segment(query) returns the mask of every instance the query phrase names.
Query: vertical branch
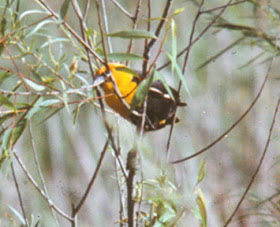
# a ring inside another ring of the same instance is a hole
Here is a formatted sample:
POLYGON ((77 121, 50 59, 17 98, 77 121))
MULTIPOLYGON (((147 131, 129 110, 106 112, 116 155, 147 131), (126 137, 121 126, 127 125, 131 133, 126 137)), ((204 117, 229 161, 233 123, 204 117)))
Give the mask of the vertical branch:
POLYGON ((271 137, 276 119, 277 114, 279 109, 280 102, 280 98, 279 98, 275 109, 273 118, 269 132, 269 133, 264 150, 257 167, 246 189, 242 196, 233 212, 229 218, 226 222, 224 226, 225 227, 229 225, 232 220, 232 219, 237 212, 245 198, 249 191, 260 169, 268 150, 269 145, 271 140, 271 137))
MULTIPOLYGON (((188 48, 188 50, 185 56, 184 63, 182 70, 183 74, 185 73, 186 68, 189 57, 190 51, 193 44, 194 43, 193 38, 193 37, 198 19, 202 12, 201 9, 204 3, 204 0, 202 0, 198 10, 197 14, 193 23, 193 25, 190 37, 188 48)), ((229 0, 227 4, 225 6, 214 19, 200 34, 196 40, 198 40, 201 36, 203 34, 217 21, 231 3, 232 1, 233 0, 229 0)), ((176 119, 177 109, 175 109, 175 112, 173 122, 171 126, 168 138, 167 146, 166 150, 167 156, 167 159, 169 154, 171 142, 174 126, 176 119)), ((182 84, 181 80, 179 83, 178 92, 180 95, 182 84)))
POLYGON ((85 192, 77 206, 73 208, 72 214, 72 218, 75 219, 76 216, 79 211, 82 207, 86 200, 92 187, 96 180, 99 173, 99 171, 106 153, 109 142, 109 137, 106 142, 100 155, 100 157, 95 170, 91 179, 85 191, 85 192))
MULTIPOLYGON (((140 9, 142 4, 142 0, 138 0, 134 16, 133 18, 132 16, 132 20, 133 24, 132 28, 135 29, 137 28, 137 22, 139 17, 140 9)), ((131 53, 133 44, 133 39, 131 39, 127 50, 127 53, 131 53)), ((126 64, 127 66, 129 63, 129 61, 127 61, 126 64)))
POLYGON ((26 215, 22 199, 18 183, 18 181, 17 181, 14 169, 13 162, 11 162, 11 168, 14 181, 17 192, 18 197, 20 204, 20 205, 22 212, 25 222, 25 225, 29 227, 29 223, 27 218, 26 215))
POLYGON ((109 70, 107 57, 106 54, 106 49, 104 36, 104 32, 102 24, 100 9, 99 4, 97 0, 95 0, 95 4, 97 9, 98 19, 98 23, 101 36, 101 41, 103 49, 104 55, 105 65, 107 69, 108 70, 109 70))
POLYGON ((127 169, 129 172, 128 178, 127 181, 127 203, 128 223, 128 227, 134 227, 134 208, 135 202, 133 196, 134 198, 134 179, 136 172, 136 171, 138 168, 139 157, 138 156, 138 152, 134 150, 132 150, 128 153, 127 160, 127 169))
MULTIPOLYGON (((200 5, 198 9, 198 11, 194 20, 191 32, 189 42, 189 47, 191 45, 198 20, 201 14, 201 9, 204 3, 204 0, 202 0, 200 5)), ((175 110, 173 121, 170 130, 168 138, 167 146, 166 151, 166 155, 167 159, 168 159, 170 151, 170 148, 172 136, 176 119, 177 107, 175 110)), ((190 52, 190 47, 187 52, 185 57, 183 66, 182 71, 183 75, 185 72, 186 68, 190 52)), ((179 83, 178 91, 179 95, 181 90, 182 84, 181 80, 179 83)))
POLYGON ((13 153, 23 171, 27 177, 28 179, 35 188, 47 202, 50 207, 51 207, 59 214, 67 220, 69 220, 71 222, 73 219, 61 210, 46 196, 45 192, 41 190, 37 183, 31 175, 22 161, 19 156, 18 156, 16 151, 13 152, 15 153, 13 153))
MULTIPOLYGON (((173 0, 167 0, 165 7, 165 8, 162 15, 161 20, 158 25, 156 30, 155 35, 157 37, 159 36, 167 17, 172 4, 173 0)), ((145 60, 143 61, 142 70, 142 74, 145 75, 146 75, 147 66, 148 64, 150 51, 152 47, 155 43, 156 39, 151 39, 151 40, 145 48, 144 51, 143 56, 145 60)))
MULTIPOLYGON (((106 7, 106 2, 105 4, 104 0, 101 0, 102 7, 103 13, 103 18, 105 26, 105 31, 107 35, 109 32, 109 25, 107 16, 106 7)), ((109 53, 112 53, 113 51, 111 43, 111 39, 108 35, 106 38, 107 38, 108 47, 109 49, 109 53)))

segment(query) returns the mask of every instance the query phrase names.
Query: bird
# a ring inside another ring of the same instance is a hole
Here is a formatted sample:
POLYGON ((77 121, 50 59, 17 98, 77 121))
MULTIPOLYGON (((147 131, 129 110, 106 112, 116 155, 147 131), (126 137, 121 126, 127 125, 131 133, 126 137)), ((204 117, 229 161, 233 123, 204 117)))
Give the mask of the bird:
POLYGON ((97 87, 100 86, 104 93, 105 101, 110 108, 128 121, 137 126, 137 128, 141 127, 143 112, 145 108, 146 111, 143 131, 154 131, 165 127, 165 126, 173 124, 174 118, 176 123, 179 122, 179 118, 175 118, 176 108, 188 105, 185 103, 180 101, 179 93, 173 88, 169 86, 169 92, 171 91, 172 95, 171 96, 161 80, 156 80, 152 82, 149 88, 146 99, 146 108, 143 104, 135 108, 135 110, 131 111, 131 105, 137 89, 144 79, 141 75, 141 72, 133 70, 123 64, 117 63, 108 63, 107 66, 103 65, 96 72, 95 78, 93 83, 93 87, 97 87))

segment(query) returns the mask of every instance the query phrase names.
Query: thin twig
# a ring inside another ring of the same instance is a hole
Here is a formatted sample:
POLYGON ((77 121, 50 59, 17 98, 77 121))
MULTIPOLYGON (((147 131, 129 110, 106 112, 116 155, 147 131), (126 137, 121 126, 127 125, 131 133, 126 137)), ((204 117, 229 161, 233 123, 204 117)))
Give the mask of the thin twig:
POLYGON ((273 59, 275 58, 273 58, 270 64, 267 72, 263 82, 258 93, 257 94, 255 98, 245 112, 241 115, 239 119, 230 126, 225 132, 212 142, 208 145, 202 149, 189 156, 185 157, 185 158, 170 162, 173 164, 177 164, 186 161, 195 157, 205 152, 215 145, 220 141, 232 130, 244 119, 254 106, 255 104, 258 100, 261 94, 268 79, 272 67, 273 59))
MULTIPOLYGON (((89 49, 90 53, 100 62, 103 64, 104 64, 104 62, 102 58, 84 41, 75 31, 76 30, 72 29, 64 20, 61 22, 72 35, 85 47, 89 49)), ((42 0, 36 0, 36 1, 40 2, 43 7, 58 21, 59 20, 59 16, 42 0)))
POLYGON ((232 219, 238 210, 244 200, 250 189, 260 169, 268 150, 268 147, 270 143, 273 130, 276 119, 277 114, 279 109, 280 102, 280 98, 279 98, 276 106, 273 118, 269 132, 269 133, 265 147, 260 160, 256 169, 245 191, 242 196, 233 212, 229 218, 226 222, 224 226, 225 227, 229 225, 232 220, 232 219))
POLYGON ((89 194, 91 189, 95 182, 99 173, 100 168, 103 162, 107 149, 109 142, 109 138, 107 138, 106 142, 100 155, 100 157, 94 172, 90 181, 87 187, 85 192, 77 206, 74 209, 72 216, 74 218, 79 211, 82 207, 89 194))
POLYGON ((18 155, 16 151, 13 152, 13 153, 18 162, 22 169, 25 174, 31 183, 37 190, 46 201, 48 203, 49 207, 51 207, 59 214, 63 217, 71 222, 72 221, 73 221, 72 217, 71 217, 59 208, 48 198, 43 190, 41 190, 39 186, 27 169, 26 167, 18 155))
POLYGON ((127 158, 127 169, 129 172, 128 178, 127 181, 127 203, 128 223, 128 227, 134 227, 134 207, 135 203, 134 196, 134 179, 136 172, 138 168, 138 162, 139 160, 138 153, 136 150, 132 150, 128 153, 127 158))
MULTIPOLYGON (((36 168, 39 174, 39 177, 43 186, 44 191, 48 200, 50 199, 48 191, 44 178, 41 168, 39 160, 37 153, 35 144, 32 129, 32 123, 30 120, 28 129, 29 133, 31 142, 31 146, 33 155, 35 162, 36 168)), ((50 207, 50 210, 55 222, 58 227, 59 225, 59 224, 56 216, 54 212, 52 207, 50 207)))
POLYGON ((133 15, 128 12, 120 3, 115 0, 111 0, 112 3, 116 5, 115 6, 121 10, 121 12, 122 12, 128 17, 133 20, 134 16, 133 18, 133 15))
MULTIPOLYGON (((109 34, 109 25, 107 15, 106 8, 106 4, 104 0, 101 0, 102 7, 103 13, 103 18, 105 26, 105 33, 108 34, 109 34)), ((112 53, 113 51, 111 41, 111 37, 107 36, 106 38, 107 38, 108 47, 109 51, 109 53, 112 53)))
MULTIPOLYGON (((155 32, 155 36, 157 37, 159 36, 167 17, 172 4, 173 0, 167 0, 166 3, 165 8, 161 17, 161 19, 159 23, 155 32)), ((146 76, 146 72, 148 64, 149 57, 150 51, 153 45, 155 44, 156 40, 157 39, 151 39, 149 43, 145 47, 144 51, 143 56, 145 60, 144 62, 143 60, 142 71, 142 75, 146 76)))
MULTIPOLYGON (((201 14, 201 9, 204 3, 204 0, 202 0, 200 4, 195 18, 193 24, 192 29, 190 34, 189 45, 190 47, 187 52, 185 56, 184 63, 182 69, 182 73, 184 74, 186 70, 187 63, 189 58, 191 47, 191 45, 195 31, 198 20, 201 14)), ((170 128, 167 145, 166 150, 166 154, 167 160, 169 157, 171 143, 174 127, 176 121, 176 117, 177 109, 176 107, 174 114, 174 116, 172 124, 170 128)), ((182 84, 181 80, 179 83, 178 90, 178 94, 180 94, 182 84)))
MULTIPOLYGON (((217 20, 218 19, 219 19, 222 14, 226 9, 229 5, 227 4, 231 4, 231 0, 230 3, 227 3, 216 17, 205 27, 193 41, 178 54, 177 57, 178 58, 183 55, 186 51, 189 51, 190 47, 198 41, 212 26, 217 20)), ((170 64, 171 64, 171 61, 168 61, 161 66, 157 68, 158 71, 162 70, 164 68, 170 64)))
MULTIPOLYGON (((228 7, 226 6, 228 5, 224 5, 216 7, 206 10, 202 10, 201 13, 201 14, 205 13, 209 13, 223 8, 228 7)), ((231 6, 237 5, 245 2, 250 2, 247 0, 240 0, 242 1, 232 3, 229 5, 228 6, 231 6)))
POLYGON ((95 4, 97 9, 98 21, 99 30, 101 35, 101 41, 103 49, 104 56, 104 60, 105 60, 104 64, 106 67, 109 72, 109 70, 107 56, 106 51, 105 40, 104 36, 104 32, 102 22, 100 9, 99 4, 97 0, 95 0, 95 4))
POLYGON ((22 199, 19 187, 18 182, 16 178, 15 172, 13 164, 13 161, 11 164, 11 168, 14 181, 18 197, 19 201, 23 216, 25 221, 25 225, 28 227, 29 227, 29 223, 27 218, 26 215, 22 199))
MULTIPOLYGON (((132 27, 134 29, 138 28, 137 27, 137 22, 139 17, 140 11, 142 4, 142 0, 138 0, 134 16, 132 19, 133 24, 132 27)), ((133 45, 133 39, 130 39, 130 42, 128 46, 127 53, 131 53, 133 45)), ((129 61, 127 61, 126 64, 127 66, 129 63, 129 61)))

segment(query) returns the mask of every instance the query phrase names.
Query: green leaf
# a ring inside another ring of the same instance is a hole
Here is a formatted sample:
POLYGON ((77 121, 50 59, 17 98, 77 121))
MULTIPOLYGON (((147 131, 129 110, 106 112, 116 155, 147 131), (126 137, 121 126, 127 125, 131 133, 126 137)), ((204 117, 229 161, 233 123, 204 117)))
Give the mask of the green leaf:
POLYGON ((40 108, 46 108, 55 104, 59 103, 61 101, 58 99, 47 99, 49 100, 45 100, 40 103, 40 108))
POLYGON ((1 170, 5 160, 10 156, 6 153, 8 152, 3 152, 1 156, 0 157, 0 170, 1 170))
POLYGON ((23 225, 26 225, 24 218, 17 210, 12 207, 13 206, 8 205, 9 209, 15 214, 23 225))
POLYGON ((30 33, 26 35, 26 39, 27 38, 31 36, 39 30, 44 26, 47 24, 52 23, 54 23, 54 21, 50 20, 45 20, 43 21, 36 26, 30 33))
POLYGON ((117 71, 125 72, 131 74, 136 77, 140 79, 141 79, 141 78, 137 72, 125 66, 123 67, 118 67, 114 69, 117 71))
POLYGON ((0 57, 4 51, 5 48, 4 47, 3 43, 0 43, 0 57))
POLYGON ((4 81, 5 80, 11 76, 13 74, 9 73, 11 72, 5 71, 4 72, 0 74, 0 86, 4 81))
POLYGON ((0 117, 0 125, 2 125, 5 121, 14 116, 14 113, 10 113, 6 114, 0 117))
POLYGON ((207 213, 205 199, 203 194, 201 190, 202 189, 198 189, 198 195, 196 197, 196 201, 199 208, 201 220, 201 223, 202 227, 207 227, 207 213))
POLYGON ((175 10, 173 14, 175 15, 179 14, 185 10, 187 8, 183 7, 181 8, 180 8, 176 10, 175 10))
POLYGON ((40 97, 30 110, 27 114, 25 118, 28 119, 29 119, 35 114, 41 111, 42 109, 40 106, 40 104, 44 101, 42 97, 40 97))
POLYGON ((3 136, 3 147, 5 151, 8 151, 17 141, 23 132, 26 126, 27 121, 24 119, 25 120, 21 120, 17 125, 17 126, 12 129, 10 128, 6 131, 5 132, 3 136))
POLYGON ((206 174, 206 163, 203 162, 203 159, 201 159, 199 170, 198 174, 197 183, 198 184, 203 180, 206 174))
POLYGON ((177 62, 175 60, 174 62, 172 56, 168 54, 168 56, 174 66, 176 72, 179 77, 180 81, 181 81, 184 88, 188 95, 191 96, 191 94, 188 87, 187 83, 181 70, 177 62))
POLYGON ((15 110, 14 104, 5 96, 4 97, 1 93, 0 95, 0 105, 4 105, 6 107, 10 109, 15 110))
MULTIPOLYGON (((171 25, 172 41, 172 62, 176 62, 177 58, 177 26, 174 20, 172 18, 171 21, 171 25)), ((173 71, 174 66, 172 63, 172 73, 173 71)))
POLYGON ((64 20, 68 13, 69 7, 69 3, 70 5, 71 0, 65 0, 62 5, 60 9, 60 17, 63 21, 64 20))
POLYGON ((37 84, 34 82, 28 79, 25 79, 25 81, 29 86, 30 87, 36 91, 41 91, 45 90, 45 86, 37 84))
POLYGON ((38 10, 27 10, 29 11, 25 11, 20 15, 19 20, 22 20, 23 18, 24 17, 31 14, 47 14, 47 12, 38 10))
POLYGON ((149 38, 153 39, 157 39, 157 37, 152 33, 145 30, 122 30, 124 31, 114 32, 116 33, 107 34, 107 36, 114 37, 130 39, 149 39, 149 38))
POLYGON ((58 37, 56 38, 53 39, 53 38, 47 41, 40 46, 40 48, 43 48, 51 44, 59 42, 69 42, 69 39, 58 37))
POLYGON ((6 17, 3 15, 1 20, 0 27, 0 33, 3 37, 5 34, 5 33, 7 21, 6 17))
POLYGON ((142 56, 134 54, 126 53, 114 53, 110 54, 106 54, 108 55, 106 56, 108 60, 113 61, 111 60, 122 61, 139 60, 143 60, 144 58, 142 56))
POLYGON ((154 72, 156 73, 156 75, 161 82, 162 82, 164 86, 171 98, 175 101, 175 99, 171 90, 168 84, 167 83, 167 82, 162 74, 158 71, 154 72))
POLYGON ((146 79, 141 82, 136 91, 134 96, 133 97, 132 102, 130 108, 131 113, 134 110, 138 107, 142 106, 147 95, 149 91, 149 89, 153 81, 154 75, 154 71, 156 70, 153 70, 150 76, 146 79))
POLYGON ((50 114, 38 123, 41 124, 48 120, 50 118, 57 113, 62 109, 65 107, 63 106, 61 107, 56 109, 50 114))

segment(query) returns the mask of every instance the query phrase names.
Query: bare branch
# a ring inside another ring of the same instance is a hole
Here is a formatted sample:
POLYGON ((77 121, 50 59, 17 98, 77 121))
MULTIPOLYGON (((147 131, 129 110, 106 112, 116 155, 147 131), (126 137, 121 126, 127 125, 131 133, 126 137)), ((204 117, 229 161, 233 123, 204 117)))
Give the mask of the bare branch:
POLYGON ((225 227, 229 225, 232 220, 232 219, 237 212, 245 198, 249 191, 260 169, 268 150, 268 147, 270 143, 273 130, 276 119, 277 114, 279 109, 280 102, 280 98, 279 98, 276 106, 273 118, 269 132, 269 133, 265 147, 260 160, 256 169, 247 187, 233 212, 229 218, 226 222, 224 226, 225 227))

